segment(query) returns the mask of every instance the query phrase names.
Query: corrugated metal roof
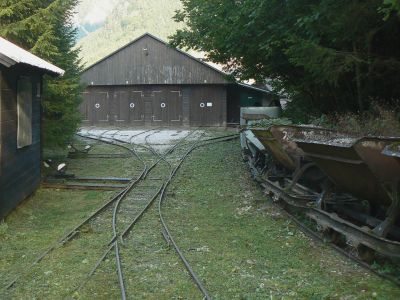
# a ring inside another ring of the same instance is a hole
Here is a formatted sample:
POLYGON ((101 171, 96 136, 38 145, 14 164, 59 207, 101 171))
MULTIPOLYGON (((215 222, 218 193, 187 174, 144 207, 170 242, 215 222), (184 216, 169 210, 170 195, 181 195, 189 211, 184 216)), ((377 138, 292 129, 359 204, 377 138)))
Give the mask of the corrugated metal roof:
POLYGON ((0 64, 1 64, 7 67, 20 63, 25 64, 44 70, 45 72, 60 75, 64 75, 64 70, 63 70, 40 58, 27 51, 8 41, 0 37, 0 64))
POLYGON ((266 93, 267 93, 271 94, 272 92, 273 91, 266 89, 268 88, 260 88, 255 86, 240 82, 237 82, 238 85, 242 87, 250 89, 261 92, 266 93))

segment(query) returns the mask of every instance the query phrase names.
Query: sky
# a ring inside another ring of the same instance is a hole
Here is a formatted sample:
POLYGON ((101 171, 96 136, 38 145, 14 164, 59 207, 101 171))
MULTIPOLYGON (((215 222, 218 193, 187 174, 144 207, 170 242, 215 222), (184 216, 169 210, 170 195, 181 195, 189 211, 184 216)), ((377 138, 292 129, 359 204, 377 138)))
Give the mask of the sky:
POLYGON ((93 25, 98 24, 104 22, 113 9, 117 4, 118 0, 86 0, 81 2, 77 7, 75 16, 73 21, 76 25, 81 24, 88 24, 93 25))

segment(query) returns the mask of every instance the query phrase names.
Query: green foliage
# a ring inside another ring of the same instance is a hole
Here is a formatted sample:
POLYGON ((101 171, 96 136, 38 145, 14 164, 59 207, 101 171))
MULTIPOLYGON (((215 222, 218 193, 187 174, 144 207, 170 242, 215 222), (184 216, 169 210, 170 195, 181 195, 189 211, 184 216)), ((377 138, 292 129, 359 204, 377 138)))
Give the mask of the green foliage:
POLYGON ((400 14, 400 0, 383 0, 383 6, 381 7, 381 11, 386 14, 386 17, 390 16, 390 15, 392 12, 400 14))
POLYGON ((0 221, 0 240, 5 238, 7 234, 8 230, 8 226, 4 221, 0 221))
POLYGON ((322 125, 325 127, 329 127, 337 130, 359 135, 367 135, 400 136, 400 111, 397 111, 392 108, 379 105, 377 103, 373 103, 369 109, 361 114, 348 113, 336 114, 329 116, 322 125))
POLYGON ((227 69, 242 79, 254 78, 258 81, 269 79, 273 85, 284 91, 293 100, 289 108, 299 121, 304 121, 322 113, 328 114, 334 111, 347 111, 356 112, 366 110, 373 101, 389 104, 400 98, 400 54, 398 50, 400 43, 400 18, 396 13, 382 11, 386 8, 395 9, 397 0, 369 0, 365 1, 325 0, 313 1, 309 0, 291 1, 240 0, 236 1, 226 0, 215 1, 201 0, 183 0, 183 9, 176 13, 175 19, 186 24, 187 28, 179 30, 171 37, 171 43, 175 46, 189 48, 207 52, 209 60, 227 65, 227 69))
POLYGON ((73 10, 77 4, 77 0, 24 0, 20 1, 8 0, 0 0, 0 35, 58 66, 66 71, 64 76, 60 78, 53 78, 46 76, 44 82, 42 107, 44 111, 43 119, 44 139, 46 146, 62 146, 76 130, 80 120, 77 108, 81 100, 80 94, 84 87, 80 83, 80 63, 78 58, 79 50, 73 50, 75 33, 76 32, 71 22, 73 10))
POLYGON ((287 103, 287 108, 283 112, 283 116, 292 120, 296 124, 306 124, 319 117, 320 113, 316 106, 312 103, 312 99, 296 94, 291 102, 287 103))

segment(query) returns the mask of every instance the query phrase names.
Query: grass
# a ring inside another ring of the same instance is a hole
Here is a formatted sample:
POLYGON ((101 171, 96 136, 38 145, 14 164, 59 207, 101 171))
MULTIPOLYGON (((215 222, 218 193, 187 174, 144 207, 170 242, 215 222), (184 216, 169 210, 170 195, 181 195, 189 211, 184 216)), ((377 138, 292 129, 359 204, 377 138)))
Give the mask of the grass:
MULTIPOLYGON (((130 177, 138 175, 142 171, 143 167, 141 163, 136 159, 132 159, 131 157, 123 158, 110 158, 104 159, 85 157, 84 156, 76 159, 70 159, 66 157, 67 151, 63 149, 59 149, 55 151, 45 151, 44 156, 53 160, 55 165, 62 162, 67 163, 67 173, 73 173, 80 176, 92 176, 96 175, 106 177, 130 177)), ((97 142, 92 140, 77 137, 74 144, 80 149, 83 149, 85 145, 91 145, 92 149, 88 154, 106 154, 115 153, 132 155, 129 151, 125 149, 111 145, 97 142)), ((52 172, 52 170, 47 170, 48 172, 52 172)))
MULTIPOLYGON (((207 146, 195 151, 183 165, 168 190, 164 211, 167 222, 175 238, 186 256, 215 299, 396 299, 400 297, 400 289, 365 271, 323 245, 316 244, 303 235, 294 225, 284 218, 279 209, 270 203, 251 179, 245 166, 241 161, 238 140, 207 146)), ((85 279, 87 274, 102 254, 111 236, 111 209, 107 211, 85 227, 73 241, 59 247, 32 269, 27 269, 36 256, 112 196, 113 192, 82 191, 39 189, 36 194, 21 205, 0 226, 0 287, 5 286, 15 274, 25 274, 12 290, 5 292, 0 290, 0 299, 56 299, 63 298, 86 299, 115 299, 120 297, 115 267, 114 253, 110 253, 93 277, 82 289, 73 292, 85 279)), ((202 297, 173 250, 163 240, 156 206, 152 206, 121 246, 122 267, 124 271, 128 298, 151 299, 201 299, 202 297)), ((154 178, 164 177, 169 168, 163 162, 122 203, 118 223, 121 230, 163 182, 154 178)), ((133 159, 111 163, 109 159, 93 162, 86 159, 68 161, 69 170, 77 175, 103 176, 106 170, 108 176, 120 176, 117 171, 122 168, 127 176, 134 176, 138 171, 139 164, 133 159)), ((93 150, 101 153, 117 151, 112 146, 96 145, 93 150)), ((66 157, 60 152, 47 154, 62 160, 66 157)), ((173 156, 183 155, 184 150, 173 152, 173 156)), ((212 135, 222 134, 213 130, 212 135)))
POLYGON ((357 299, 370 299, 374 297, 381 299, 399 299, 400 289, 365 271, 329 248, 311 241, 292 224, 284 218, 277 207, 269 203, 258 187, 251 181, 245 166, 241 163, 237 141, 223 144, 217 144, 195 152, 190 160, 183 167, 172 187, 173 197, 169 197, 167 203, 167 217, 177 241, 185 250, 185 254, 216 299, 357 299))

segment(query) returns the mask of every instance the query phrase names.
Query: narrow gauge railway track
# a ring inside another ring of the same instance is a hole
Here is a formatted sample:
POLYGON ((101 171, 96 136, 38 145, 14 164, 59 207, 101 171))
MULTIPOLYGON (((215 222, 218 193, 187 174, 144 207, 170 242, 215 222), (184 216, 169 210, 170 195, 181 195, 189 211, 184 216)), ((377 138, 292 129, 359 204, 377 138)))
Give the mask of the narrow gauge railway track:
MULTIPOLYGON (((143 169, 140 174, 137 178, 133 180, 122 190, 103 205, 97 209, 97 210, 68 232, 44 251, 21 273, 15 276, 15 278, 4 288, 7 290, 15 286, 15 285, 22 277, 27 275, 30 271, 46 257, 58 247, 64 245, 76 237, 81 229, 91 221, 97 217, 113 204, 121 198, 125 196, 128 191, 135 185, 136 185, 145 174, 147 170, 147 165, 143 163, 143 169)), ((117 147, 120 147, 130 152, 134 157, 138 157, 136 152, 134 148, 132 149, 124 145, 114 144, 107 140, 103 140, 102 136, 107 132, 112 131, 109 130, 102 133, 100 137, 95 138, 91 137, 85 137, 96 141, 99 143, 104 143, 114 145, 117 147)), ((114 135, 119 131, 117 131, 112 135, 114 135)))
MULTIPOLYGON (((109 244, 113 245, 107 249, 95 266, 91 271, 85 281, 85 284, 95 272, 100 265, 101 261, 105 259, 110 251, 113 249, 115 250, 115 257, 117 269, 118 279, 122 299, 126 299, 126 290, 122 268, 120 251, 119 248, 119 242, 123 243, 123 239, 127 236, 134 226, 151 205, 164 186, 164 181, 154 195, 147 202, 144 207, 128 225, 119 235, 117 227, 117 217, 123 197, 119 199, 114 207, 112 221, 113 237, 109 244)), ((150 144, 148 138, 152 135, 150 134, 145 137, 146 149, 150 151, 157 159, 155 163, 147 170, 143 178, 145 180, 150 171, 163 161, 171 168, 173 166, 166 160, 166 156, 171 153, 180 146, 185 139, 195 132, 193 131, 187 135, 180 139, 174 146, 169 149, 162 155, 157 152, 150 144)), ((78 289, 83 288, 82 284, 78 289)), ((155 131, 153 134, 158 132, 160 131, 155 131)), ((120 143, 122 141, 116 141, 120 143)))
MULTIPOLYGON (((173 168, 171 163, 166 160, 166 156, 175 150, 188 137, 186 136, 175 145, 162 154, 153 149, 148 141, 148 136, 146 136, 146 146, 139 145, 140 148, 150 150, 154 157, 150 165, 148 161, 143 160, 136 150, 134 142, 129 148, 125 142, 113 138, 119 131, 115 131, 111 137, 104 137, 105 132, 102 133, 101 137, 87 136, 83 137, 121 147, 129 151, 136 157, 143 162, 143 169, 139 177, 131 181, 129 185, 82 222, 56 242, 40 255, 37 258, 27 269, 6 286, 6 289, 13 287, 21 277, 28 275, 31 269, 59 246, 64 245, 73 239, 78 235, 81 228, 99 215, 113 204, 114 204, 112 223, 113 229, 113 236, 108 245, 106 250, 83 282, 76 290, 80 289, 89 280, 101 263, 114 248, 116 255, 116 262, 121 292, 121 298, 126 299, 126 294, 118 246, 129 233, 130 231, 158 196, 161 195, 159 204, 160 218, 167 233, 168 231, 169 240, 173 241, 168 230, 161 214, 161 203, 165 196, 165 192, 168 185, 174 175, 191 151, 201 146, 199 143, 204 141, 198 141, 192 145, 189 145, 190 149, 186 152, 184 156, 177 160, 177 165, 173 168), (162 160, 168 165, 170 173, 165 180, 140 212, 123 230, 117 230, 117 218, 120 204, 129 191, 140 181, 144 179, 162 160)), ((208 143, 212 141, 221 141, 232 138, 232 136, 207 139, 208 143)), ((196 278, 188 263, 184 259, 185 266, 194 280, 196 278)), ((205 289, 199 288, 208 299, 209 297, 204 292, 205 289)), ((174 242, 174 247, 180 252, 174 242)), ((128 142, 131 144, 132 140, 128 142)))
MULTIPOLYGON (((150 207, 156 199, 159 194, 163 189, 164 185, 170 174, 170 170, 172 169, 172 165, 166 158, 166 156, 177 150, 184 140, 194 133, 193 131, 181 139, 174 146, 170 148, 163 154, 158 153, 151 145, 148 139, 150 135, 145 137, 145 142, 146 146, 141 147, 150 151, 156 159, 156 163, 165 162, 169 169, 165 175, 165 179, 155 193, 147 202, 144 207, 128 225, 123 229, 117 231, 117 214, 121 201, 116 204, 114 208, 113 219, 113 231, 114 235, 109 244, 110 245, 99 259, 81 284, 74 292, 80 290, 90 279, 95 273, 100 266, 101 262, 105 259, 112 250, 115 249, 116 257, 115 255, 119 286, 122 299, 126 299, 126 290, 124 277, 122 269, 121 258, 119 251, 119 243, 123 243, 125 238, 128 236, 133 227, 150 207)), ((113 141, 124 144, 129 144, 131 140, 129 142, 116 139, 113 141)), ((147 171, 146 175, 155 167, 154 163, 147 171)))
MULTIPOLYGON (((392 276, 382 273, 375 269, 369 264, 350 252, 332 242, 328 241, 319 233, 312 229, 299 219, 292 211, 296 211, 296 205, 292 206, 291 207, 290 202, 284 201, 280 201, 283 202, 279 206, 287 217, 294 223, 295 223, 302 232, 309 237, 314 240, 329 246, 332 249, 348 259, 349 259, 368 271, 400 287, 400 281, 392 276)), ((266 195, 268 195, 271 191, 270 186, 265 184, 265 181, 261 177, 258 170, 251 164, 251 160, 243 154, 243 160, 246 161, 248 166, 255 181, 263 188, 266 195)), ((281 193, 277 193, 274 197, 279 198, 285 195, 281 193)))
POLYGON ((176 253, 179 257, 196 285, 199 289, 203 295, 205 299, 212 299, 208 291, 204 285, 201 280, 194 271, 184 254, 174 239, 169 229, 165 218, 162 211, 163 203, 165 201, 167 188, 185 160, 193 151, 201 147, 214 143, 219 142, 223 142, 238 138, 238 135, 231 135, 229 136, 211 138, 204 141, 201 141, 195 144, 187 151, 179 162, 177 166, 172 170, 170 176, 164 186, 161 192, 158 203, 158 213, 163 229, 163 235, 166 242, 172 244, 176 253))
MULTIPOLYGON (((86 285, 89 280, 93 276, 103 260, 105 260, 114 247, 116 250, 116 258, 119 287, 120 289, 122 299, 126 299, 127 291, 126 293, 125 281, 122 269, 121 260, 121 255, 114 245, 118 245, 118 239, 122 245, 125 239, 129 234, 133 227, 143 215, 146 210, 151 206, 159 195, 159 203, 158 205, 159 217, 163 227, 163 236, 167 241, 172 243, 181 260, 183 261, 185 267, 199 289, 206 299, 211 299, 206 289, 197 276, 173 239, 171 234, 169 231, 161 211, 162 202, 165 198, 167 187, 184 161, 193 150, 213 142, 226 141, 239 136, 237 135, 231 135, 229 136, 225 136, 197 141, 194 143, 189 143, 189 150, 179 146, 188 136, 181 140, 173 147, 167 150, 165 153, 161 154, 155 149, 151 145, 147 137, 145 138, 146 146, 158 158, 157 162, 163 161, 169 167, 169 172, 164 181, 153 197, 149 200, 144 208, 120 234, 116 234, 110 242, 111 246, 106 249, 106 250, 96 263, 91 271, 87 275, 85 279, 79 287, 75 291, 79 290, 86 285), (167 154, 183 151, 183 155, 175 155, 178 159, 174 158, 176 165, 169 161, 167 154)), ((126 143, 126 141, 117 140, 121 143, 126 143)), ((114 229, 114 233, 118 230, 114 229)), ((116 228, 116 223, 113 227, 116 228)))

